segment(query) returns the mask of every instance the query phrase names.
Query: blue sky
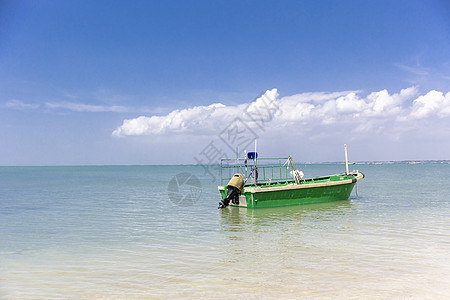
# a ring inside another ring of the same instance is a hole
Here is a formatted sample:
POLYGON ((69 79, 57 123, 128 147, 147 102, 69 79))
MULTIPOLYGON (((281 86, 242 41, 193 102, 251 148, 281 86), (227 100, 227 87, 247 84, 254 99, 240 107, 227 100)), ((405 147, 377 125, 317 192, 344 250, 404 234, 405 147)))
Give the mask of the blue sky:
POLYGON ((1 1, 0 7, 0 165, 145 164, 194 163, 211 141, 222 153, 230 151, 220 135, 237 117, 258 136, 261 155, 293 154, 297 161, 334 161, 342 159, 342 144, 349 144, 350 160, 450 159, 450 5, 448 1, 1 1), (278 110, 261 128, 240 112, 265 91, 278 110))

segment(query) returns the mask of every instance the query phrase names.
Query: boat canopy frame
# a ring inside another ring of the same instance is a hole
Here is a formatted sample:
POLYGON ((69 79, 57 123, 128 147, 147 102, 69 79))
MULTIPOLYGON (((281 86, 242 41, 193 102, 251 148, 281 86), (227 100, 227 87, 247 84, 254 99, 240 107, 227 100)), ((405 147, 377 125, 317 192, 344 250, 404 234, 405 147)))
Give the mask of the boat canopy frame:
POLYGON ((239 159, 240 158, 232 159, 221 159, 220 170, 220 185, 226 185, 229 180, 237 173, 241 174, 245 180, 245 185, 250 185, 269 184, 279 182, 297 181, 294 175, 296 170, 297 170, 291 156, 287 157, 269 158, 239 159))

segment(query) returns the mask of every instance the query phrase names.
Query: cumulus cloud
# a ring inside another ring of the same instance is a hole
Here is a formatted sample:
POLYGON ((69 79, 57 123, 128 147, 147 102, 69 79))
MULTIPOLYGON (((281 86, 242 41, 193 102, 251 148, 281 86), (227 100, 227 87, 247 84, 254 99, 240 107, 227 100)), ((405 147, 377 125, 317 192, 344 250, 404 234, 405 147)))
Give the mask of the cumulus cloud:
POLYGON ((367 132, 371 130, 381 130, 383 126, 437 116, 442 118, 450 115, 450 93, 445 94, 437 91, 430 91, 426 95, 418 96, 418 87, 411 87, 402 90, 398 93, 390 94, 387 90, 383 90, 371 93, 366 96, 361 96, 362 91, 349 91, 326 93, 322 92, 314 93, 303 93, 279 98, 277 89, 268 90, 251 103, 229 106, 219 103, 212 104, 208 106, 197 106, 190 108, 173 111, 166 115, 158 116, 142 116, 132 119, 125 120, 112 134, 117 137, 148 135, 190 134, 198 135, 217 134, 238 116, 249 128, 269 129, 275 131, 286 128, 293 132, 306 131, 319 126, 327 126, 331 129, 348 127, 352 132, 367 132))
POLYGON ((411 115, 411 117, 421 119, 433 116, 443 117, 450 116, 450 92, 444 95, 443 93, 434 90, 429 92, 425 95, 421 96, 414 100, 411 115))
POLYGON ((141 116, 135 119, 125 120, 119 128, 113 132, 113 135, 118 136, 141 135, 173 133, 191 132, 201 128, 205 130, 212 129, 212 127, 216 122, 218 123, 226 118, 234 108, 232 107, 226 107, 225 105, 218 103, 207 106, 197 106, 192 108, 180 110, 175 110, 164 116, 153 116, 149 117, 141 116))
MULTIPOLYGON (((214 134, 222 127, 224 127, 233 120, 237 116, 243 117, 245 110, 253 114, 258 111, 264 109, 265 97, 270 97, 270 99, 276 99, 276 88, 271 91, 268 91, 249 105, 244 104, 233 106, 226 106, 220 103, 216 103, 206 106, 196 106, 192 108, 179 110, 175 110, 164 116, 149 116, 151 117, 142 116, 132 119, 124 120, 123 124, 114 131, 113 135, 117 137, 158 134, 179 133, 187 133, 214 134)), ((254 123, 255 121, 246 116, 247 121, 254 123)))

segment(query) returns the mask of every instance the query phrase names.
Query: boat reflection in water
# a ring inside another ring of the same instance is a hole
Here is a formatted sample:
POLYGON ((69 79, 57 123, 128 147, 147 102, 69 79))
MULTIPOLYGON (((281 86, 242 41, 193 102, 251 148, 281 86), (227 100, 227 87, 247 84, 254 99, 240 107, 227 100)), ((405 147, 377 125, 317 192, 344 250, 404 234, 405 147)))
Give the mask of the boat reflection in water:
POLYGON ((283 224, 288 226, 293 225, 305 225, 312 221, 317 226, 316 222, 321 221, 325 222, 330 221, 338 217, 343 219, 351 214, 353 205, 351 200, 338 201, 297 206, 276 207, 260 209, 248 209, 236 207, 231 207, 219 210, 221 230, 235 232, 245 232, 249 230, 254 231, 263 230, 267 226, 275 227, 279 224, 283 224))

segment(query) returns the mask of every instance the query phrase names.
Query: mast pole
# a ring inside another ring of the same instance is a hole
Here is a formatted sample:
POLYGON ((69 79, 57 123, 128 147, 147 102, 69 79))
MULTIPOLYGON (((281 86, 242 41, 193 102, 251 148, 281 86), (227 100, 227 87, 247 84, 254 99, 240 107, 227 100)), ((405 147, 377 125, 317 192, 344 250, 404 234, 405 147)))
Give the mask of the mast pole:
POLYGON ((254 153, 255 157, 254 158, 254 168, 255 172, 254 177, 254 182, 256 185, 257 179, 257 151, 257 140, 255 137, 255 148, 254 153))
POLYGON ((345 157, 346 171, 346 175, 348 175, 349 174, 348 163, 347 146, 346 143, 345 145, 344 143, 345 157))

